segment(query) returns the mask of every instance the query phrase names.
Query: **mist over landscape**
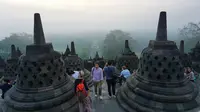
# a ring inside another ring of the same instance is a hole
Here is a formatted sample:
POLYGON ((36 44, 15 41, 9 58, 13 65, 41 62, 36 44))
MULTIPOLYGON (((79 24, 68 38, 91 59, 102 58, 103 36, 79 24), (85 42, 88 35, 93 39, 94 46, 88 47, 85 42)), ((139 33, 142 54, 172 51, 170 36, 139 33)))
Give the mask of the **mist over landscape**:
POLYGON ((71 41, 75 42, 77 52, 81 57, 88 58, 90 55, 94 56, 97 50, 101 55, 107 55, 104 53, 105 49, 105 41, 111 31, 118 30, 123 32, 116 34, 121 39, 115 40, 122 46, 118 49, 123 49, 124 40, 128 39, 132 50, 138 54, 140 54, 141 50, 148 45, 149 40, 155 39, 158 21, 158 15, 160 11, 167 11, 168 39, 176 41, 178 46, 181 39, 185 40, 186 50, 187 53, 196 43, 200 35, 195 36, 183 28, 186 26, 190 29, 195 29, 199 34, 199 27, 194 27, 194 24, 198 25, 200 18, 199 13, 200 15, 200 0, 166 0, 161 2, 160 0, 122 0, 72 0, 26 0, 0 0, 0 13, 2 16, 0 19, 0 40, 1 38, 0 46, 3 53, 10 51, 10 45, 14 44, 20 48, 25 53, 25 46, 32 43, 32 39, 30 35, 33 35, 33 13, 40 13, 42 18, 43 28, 47 42, 52 42, 56 51, 64 52, 67 46, 71 41), (182 32, 190 33, 190 37, 183 36, 180 29, 184 29, 182 32), (19 34, 24 32, 30 36, 19 36, 19 34), (130 35, 120 35, 124 32, 130 35), (12 36, 11 33, 15 33, 17 35, 12 36), (192 27, 190 23, 190 22, 194 23, 192 27), (94 49, 94 43, 97 44, 96 46, 94 49), (195 42, 194 44, 190 44, 191 42, 195 42), (8 37, 7 40, 3 38, 8 37), (12 39, 8 38, 12 37, 12 39))

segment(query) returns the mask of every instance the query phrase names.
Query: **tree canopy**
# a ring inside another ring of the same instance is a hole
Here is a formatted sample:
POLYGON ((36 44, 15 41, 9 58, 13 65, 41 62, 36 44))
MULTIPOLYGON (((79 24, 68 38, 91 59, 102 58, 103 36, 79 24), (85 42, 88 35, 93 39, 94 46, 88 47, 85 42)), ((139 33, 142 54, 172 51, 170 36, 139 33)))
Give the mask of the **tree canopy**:
POLYGON ((132 51, 134 50, 134 45, 138 44, 137 43, 136 40, 135 40, 131 37, 129 33, 121 31, 122 30, 112 30, 114 31, 110 31, 106 36, 103 42, 103 49, 102 47, 103 56, 108 59, 113 59, 122 52, 123 49, 125 45, 125 40, 129 40, 129 45, 132 51))
POLYGON ((28 45, 32 43, 32 35, 25 33, 11 33, 9 37, 5 37, 4 39, 0 41, 0 49, 1 53, 0 53, 3 58, 7 58, 9 55, 11 51, 11 46, 13 43, 16 47, 20 47, 18 48, 23 52, 25 52, 26 48, 26 45, 28 45))
POLYGON ((180 35, 179 40, 184 40, 185 42, 185 52, 189 52, 191 48, 193 48, 196 44, 199 40, 200 42, 200 21, 199 23, 195 23, 191 22, 189 23, 181 29, 180 30, 180 35))

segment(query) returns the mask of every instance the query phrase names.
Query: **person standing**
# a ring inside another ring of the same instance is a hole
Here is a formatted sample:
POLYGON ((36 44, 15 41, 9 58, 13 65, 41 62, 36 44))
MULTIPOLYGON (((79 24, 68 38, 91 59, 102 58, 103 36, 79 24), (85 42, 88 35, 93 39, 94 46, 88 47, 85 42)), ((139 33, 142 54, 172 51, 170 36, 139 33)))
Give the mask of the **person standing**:
POLYGON ((92 105, 91 107, 92 101, 89 95, 89 89, 87 84, 84 79, 84 73, 83 71, 79 71, 78 78, 76 79, 74 85, 75 83, 75 86, 74 90, 78 99, 79 107, 79 112, 92 112, 92 105))
POLYGON ((99 67, 99 63, 97 62, 95 62, 95 66, 93 67, 91 71, 91 75, 93 79, 94 86, 95 92, 95 96, 96 98, 99 94, 99 98, 102 99, 103 99, 102 95, 102 91, 103 77, 103 72, 102 68, 99 67))
POLYGON ((115 73, 115 68, 116 67, 112 66, 112 62, 110 61, 108 61, 108 66, 104 68, 104 70, 106 78, 107 86, 108 88, 109 98, 114 97, 115 98, 116 97, 115 94, 116 82, 116 78, 114 77, 115 73), (111 94, 111 90, 112 88, 112 92, 111 94))

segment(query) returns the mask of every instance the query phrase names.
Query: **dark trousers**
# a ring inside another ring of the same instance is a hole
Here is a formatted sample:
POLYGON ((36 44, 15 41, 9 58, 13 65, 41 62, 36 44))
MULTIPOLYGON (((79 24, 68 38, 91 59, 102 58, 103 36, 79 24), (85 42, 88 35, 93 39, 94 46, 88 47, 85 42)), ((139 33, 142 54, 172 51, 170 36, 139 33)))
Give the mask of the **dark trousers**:
POLYGON ((120 85, 122 85, 122 81, 126 82, 126 78, 123 76, 121 76, 119 80, 120 85))
POLYGON ((106 81, 107 83, 109 96, 112 96, 113 93, 113 95, 115 95, 116 81, 117 80, 111 79, 107 79, 106 81), (111 90, 112 88, 112 93, 111 95, 111 90))

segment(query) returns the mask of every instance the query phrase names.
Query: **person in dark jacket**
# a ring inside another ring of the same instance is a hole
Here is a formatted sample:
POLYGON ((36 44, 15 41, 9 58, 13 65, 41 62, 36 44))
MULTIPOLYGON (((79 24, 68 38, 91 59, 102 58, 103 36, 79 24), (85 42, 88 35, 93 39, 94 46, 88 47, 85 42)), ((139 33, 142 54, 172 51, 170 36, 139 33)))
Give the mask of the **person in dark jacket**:
POLYGON ((10 84, 9 85, 10 81, 6 79, 4 79, 4 84, 0 85, 0 89, 2 90, 2 96, 1 96, 3 100, 4 98, 5 93, 13 86, 10 84))
POLYGON ((108 66, 104 68, 104 70, 106 78, 107 86, 108 88, 109 98, 114 97, 115 99, 116 96, 115 95, 116 81, 115 77, 112 76, 115 74, 115 68, 116 67, 112 66, 112 62, 110 61, 108 61, 108 66), (112 88, 112 92, 111 94, 111 90, 112 88))

